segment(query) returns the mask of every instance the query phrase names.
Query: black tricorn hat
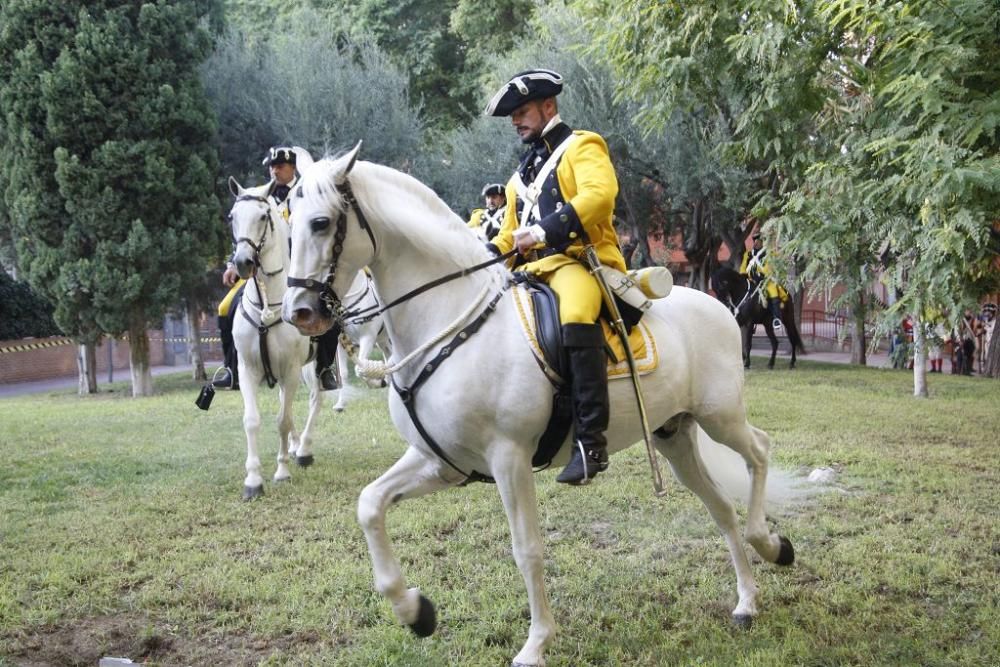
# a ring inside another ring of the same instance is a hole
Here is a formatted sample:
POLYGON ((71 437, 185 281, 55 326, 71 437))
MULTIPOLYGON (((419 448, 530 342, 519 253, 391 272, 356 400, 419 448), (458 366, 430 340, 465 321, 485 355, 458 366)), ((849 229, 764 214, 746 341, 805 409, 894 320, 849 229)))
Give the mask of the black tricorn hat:
POLYGON ((495 183, 491 184, 488 184, 484 187, 480 196, 484 197, 492 195, 505 195, 506 193, 503 185, 499 183, 495 183))
POLYGON ((270 166, 278 164, 290 164, 294 166, 296 163, 296 152, 290 147, 283 147, 274 147, 270 148, 262 163, 266 166, 270 166))
POLYGON ((563 77, 553 70, 541 69, 534 69, 518 73, 508 82, 502 86, 489 102, 485 110, 484 115, 501 117, 508 116, 516 109, 528 101, 555 97, 562 91, 563 77))

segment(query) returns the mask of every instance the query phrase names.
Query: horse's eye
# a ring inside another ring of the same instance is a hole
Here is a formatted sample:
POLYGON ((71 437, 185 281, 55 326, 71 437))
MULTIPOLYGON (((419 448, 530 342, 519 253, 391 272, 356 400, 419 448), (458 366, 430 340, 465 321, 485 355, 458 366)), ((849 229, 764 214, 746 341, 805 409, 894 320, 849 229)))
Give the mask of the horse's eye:
POLYGON ((231 213, 229 213, 228 215, 227 213, 226 219, 227 223, 231 223, 233 219, 233 217, 231 213))
POLYGON ((267 221, 268 217, 269 216, 265 213, 266 214, 262 214, 260 218, 260 221, 263 222, 267 221))
POLYGON ((310 222, 311 228, 314 233, 323 231, 329 228, 330 224, 330 218, 326 217, 319 217, 311 220, 310 222))

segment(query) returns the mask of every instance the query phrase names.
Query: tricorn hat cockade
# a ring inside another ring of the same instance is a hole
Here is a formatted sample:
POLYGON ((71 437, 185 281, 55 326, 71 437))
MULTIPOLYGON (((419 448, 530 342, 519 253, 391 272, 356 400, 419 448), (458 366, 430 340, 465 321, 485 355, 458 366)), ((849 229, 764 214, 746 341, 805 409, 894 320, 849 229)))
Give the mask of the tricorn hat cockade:
POLYGON ((274 147, 270 148, 262 163, 265 167, 279 164, 290 164, 294 166, 296 163, 296 154, 292 147, 274 147))
POLYGON ((502 86, 490 101, 485 110, 485 115, 502 117, 508 116, 516 109, 527 102, 534 100, 555 97, 562 91, 563 77, 555 71, 546 69, 534 69, 518 73, 512 79, 502 86))

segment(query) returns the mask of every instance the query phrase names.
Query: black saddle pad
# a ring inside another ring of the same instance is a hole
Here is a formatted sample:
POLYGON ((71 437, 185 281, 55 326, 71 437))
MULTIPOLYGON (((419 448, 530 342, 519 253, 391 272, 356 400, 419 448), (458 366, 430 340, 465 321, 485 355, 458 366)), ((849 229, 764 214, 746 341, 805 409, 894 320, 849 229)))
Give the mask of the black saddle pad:
POLYGON ((559 385, 554 385, 553 410, 546 428, 541 437, 532 461, 534 468, 547 467, 555 456, 566 439, 572 425, 572 405, 570 385, 568 381, 568 363, 563 346, 561 324, 559 318, 558 296, 544 283, 525 273, 514 273, 516 282, 528 289, 531 296, 535 313, 535 335, 547 364, 567 381, 559 385))

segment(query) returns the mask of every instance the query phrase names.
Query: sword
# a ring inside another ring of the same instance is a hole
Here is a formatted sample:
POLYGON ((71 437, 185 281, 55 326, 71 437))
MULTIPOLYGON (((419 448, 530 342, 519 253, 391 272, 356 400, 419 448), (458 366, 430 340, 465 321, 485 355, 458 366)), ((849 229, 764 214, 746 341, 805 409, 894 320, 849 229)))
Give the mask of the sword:
POLYGON ((652 472, 654 491, 655 496, 662 497, 667 493, 663 486, 662 476, 658 458, 652 443, 652 436, 648 423, 638 370, 629 344, 628 335, 620 312, 614 299, 612 292, 600 270, 601 264, 596 251, 592 245, 586 245, 584 254, 590 268, 590 272, 596 279, 601 290, 603 300, 612 318, 612 325, 623 344, 637 402, 648 458, 652 472))

